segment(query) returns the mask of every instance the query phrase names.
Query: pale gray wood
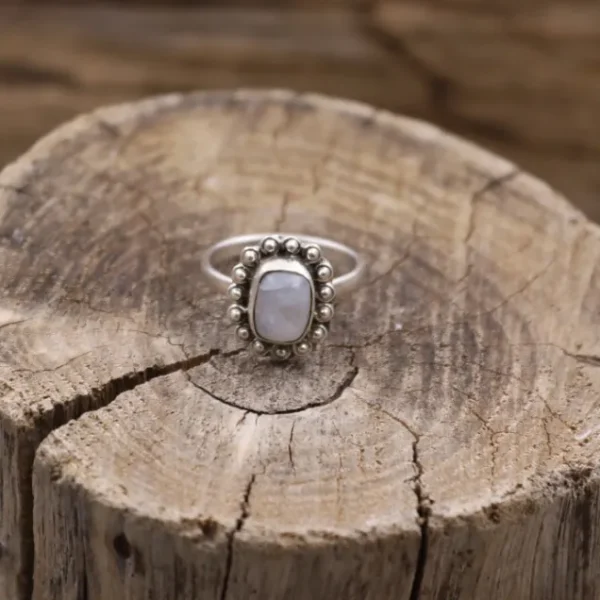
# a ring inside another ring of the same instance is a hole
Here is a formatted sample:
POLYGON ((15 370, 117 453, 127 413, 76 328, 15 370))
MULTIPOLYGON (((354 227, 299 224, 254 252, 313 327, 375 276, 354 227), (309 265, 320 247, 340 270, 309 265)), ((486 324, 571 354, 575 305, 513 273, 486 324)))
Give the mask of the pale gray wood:
POLYGON ((100 110, 59 129, 0 175, 1 397, 0 571, 11 599, 60 600, 236 598, 457 599, 517 597, 586 600, 599 594, 598 439, 600 232, 556 193, 511 164, 428 125, 352 103, 279 92, 240 92, 174 96, 100 110), (326 235, 359 247, 369 257, 368 283, 338 305, 338 318, 326 346, 308 361, 281 366, 258 363, 222 329, 227 301, 212 292, 198 270, 202 249, 226 234, 271 229, 326 235))

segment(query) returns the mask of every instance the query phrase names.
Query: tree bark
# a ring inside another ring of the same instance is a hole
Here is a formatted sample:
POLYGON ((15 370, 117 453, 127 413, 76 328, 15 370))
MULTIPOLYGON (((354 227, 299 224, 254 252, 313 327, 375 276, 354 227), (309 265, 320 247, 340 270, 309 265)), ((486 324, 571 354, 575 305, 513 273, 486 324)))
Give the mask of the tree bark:
POLYGON ((235 92, 168 96, 100 110, 59 128, 0 175, 0 511, 0 580, 9 600, 210 599, 360 600, 509 598, 586 600, 600 595, 599 463, 600 301, 600 231, 557 193, 508 162, 428 125, 354 103, 282 92, 235 92), (315 356, 285 365, 262 362, 237 345, 222 319, 228 302, 211 291, 198 266, 205 247, 229 234, 290 229, 333 238, 360 248, 370 264, 366 284, 339 303, 331 336, 315 356))

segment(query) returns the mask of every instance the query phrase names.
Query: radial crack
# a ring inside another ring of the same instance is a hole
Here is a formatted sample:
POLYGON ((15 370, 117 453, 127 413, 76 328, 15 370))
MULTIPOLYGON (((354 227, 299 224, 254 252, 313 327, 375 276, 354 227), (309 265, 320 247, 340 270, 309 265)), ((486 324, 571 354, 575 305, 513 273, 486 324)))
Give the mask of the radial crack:
POLYGON ((574 426, 565 421, 563 417, 556 411, 551 407, 548 401, 540 396, 540 397, 543 402, 546 409, 550 416, 560 422, 566 428, 573 432, 577 432, 577 427, 574 426))
POLYGON ((564 351, 565 354, 578 362, 592 366, 596 367, 600 367, 600 356, 580 354, 574 354, 564 351))
POLYGON ((520 170, 516 168, 512 168, 509 172, 497 177, 492 178, 486 182, 486 184, 475 192, 471 197, 469 205, 470 209, 466 233, 462 242, 466 245, 468 244, 475 230, 475 219, 477 206, 480 200, 486 193, 503 185, 516 177, 520 172, 520 170))
POLYGON ((287 219, 287 214, 289 206, 291 202, 291 195, 288 193, 286 193, 282 201, 279 215, 274 225, 274 231, 281 233, 281 230, 284 224, 287 219))
POLYGON ((293 453, 293 447, 294 435, 296 420, 294 420, 290 429, 290 433, 288 443, 288 455, 291 468, 295 473, 295 465, 293 453))
POLYGON ((419 437, 416 437, 413 443, 413 455, 412 460, 416 473, 414 479, 414 491, 417 501, 417 507, 418 521, 421 534, 420 543, 410 596, 410 600, 418 600, 420 597, 425 568, 428 555, 429 535, 429 520, 431 512, 430 503, 430 499, 424 491, 422 483, 423 467, 420 461, 418 449, 419 437))
POLYGON ((547 418, 542 418, 541 420, 545 434, 547 447, 549 456, 553 456, 552 437, 548 428, 548 422, 547 418))
POLYGON ((254 473, 249 480, 240 506, 240 514, 233 529, 228 533, 227 548, 227 552, 224 577, 221 591, 220 600, 226 600, 229 588, 233 559, 233 550, 234 540, 236 536, 243 528, 250 514, 249 511, 250 498, 256 478, 254 473))
POLYGON ((65 410, 64 406, 57 406, 41 419, 35 420, 38 434, 28 467, 27 476, 28 485, 22 489, 21 501, 22 511, 22 527, 24 544, 23 557, 23 566, 20 578, 24 585, 23 590, 24 597, 31 598, 33 591, 35 544, 33 525, 33 507, 34 501, 32 480, 33 474, 33 462, 39 446, 52 431, 63 426, 68 422, 77 419, 87 412, 98 410, 109 405, 122 394, 156 378, 168 375, 178 371, 185 371, 204 364, 220 353, 219 349, 211 349, 202 354, 165 365, 154 365, 142 370, 132 371, 91 389, 88 393, 77 395, 70 400, 70 410, 65 410))
POLYGON ((29 319, 20 319, 22 320, 7 322, 0 325, 0 330, 13 326, 16 326, 23 323, 27 322, 29 319))
POLYGON ((399 424, 413 436, 412 450, 412 462, 415 474, 412 480, 417 506, 417 520, 420 530, 420 542, 409 600, 418 600, 420 596, 428 553, 429 535, 429 520, 431 513, 431 498, 425 493, 422 481, 424 470, 419 455, 419 450, 418 446, 421 436, 409 423, 386 410, 363 399, 358 399, 370 408, 385 415, 399 424))
POLYGON ((37 370, 33 369, 25 368, 20 368, 12 369, 12 373, 30 373, 36 375, 43 373, 50 372, 55 372, 84 357, 100 349, 101 348, 97 347, 85 352, 74 356, 61 364, 54 367, 45 368, 37 370))
MULTIPOLYGON (((355 365, 353 366, 344 379, 337 387, 333 394, 328 398, 325 402, 319 403, 320 406, 329 404, 340 398, 344 391, 350 387, 356 378, 359 372, 359 367, 355 365)), ((354 355, 353 357, 352 363, 354 363, 354 355)))
POLYGON ((595 355, 574 353, 555 343, 551 342, 536 342, 534 343, 529 343, 511 344, 514 346, 533 346, 540 347, 544 346, 556 348, 561 351, 564 355, 569 357, 578 362, 592 366, 600 366, 600 356, 595 355))

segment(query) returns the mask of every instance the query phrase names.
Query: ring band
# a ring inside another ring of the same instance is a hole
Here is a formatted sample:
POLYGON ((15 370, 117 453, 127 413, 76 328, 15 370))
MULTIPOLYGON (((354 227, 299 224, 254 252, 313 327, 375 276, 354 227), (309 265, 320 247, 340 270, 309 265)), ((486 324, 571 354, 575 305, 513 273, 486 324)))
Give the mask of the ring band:
POLYGON ((251 346, 256 353, 284 361, 294 355, 305 355, 326 338, 335 312, 334 301, 338 293, 345 293, 356 287, 365 271, 365 263, 356 251, 341 243, 322 237, 272 233, 235 236, 227 238, 209 247, 202 258, 202 271, 216 288, 227 292, 234 303, 226 311, 230 321, 236 324, 236 336, 251 346), (237 255, 240 259, 228 276, 221 268, 237 255), (334 264, 343 272, 334 278, 334 264))
POLYGON ((283 238, 296 238, 307 244, 314 244, 331 254, 330 261, 336 265, 344 265, 347 272, 333 279, 332 284, 336 289, 337 295, 346 294, 358 286, 365 270, 365 262, 356 251, 344 244, 326 238, 296 234, 269 234, 265 233, 234 236, 225 239, 208 248, 202 258, 202 271, 210 279, 212 284, 220 291, 226 292, 231 284, 231 276, 227 273, 220 270, 216 265, 224 262, 240 254, 245 247, 259 244, 261 240, 271 235, 283 238))

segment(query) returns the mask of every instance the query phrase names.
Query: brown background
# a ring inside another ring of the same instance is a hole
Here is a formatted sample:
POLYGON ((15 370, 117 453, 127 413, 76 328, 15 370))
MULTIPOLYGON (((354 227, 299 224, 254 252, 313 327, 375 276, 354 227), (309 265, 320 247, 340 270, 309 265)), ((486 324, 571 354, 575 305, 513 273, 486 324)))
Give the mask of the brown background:
POLYGON ((430 120, 504 155, 553 184, 596 221, 600 219, 600 8, 594 0, 535 1, 509 0, 407 0, 353 1, 349 0, 185 2, 176 3, 131 1, 100 5, 24 0, 0 5, 0 165, 12 160, 52 127, 74 115, 100 105, 173 91, 244 86, 294 88, 353 98, 395 111, 430 120))

